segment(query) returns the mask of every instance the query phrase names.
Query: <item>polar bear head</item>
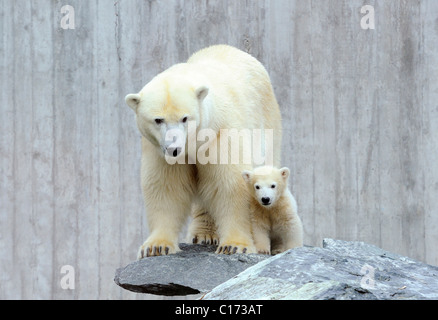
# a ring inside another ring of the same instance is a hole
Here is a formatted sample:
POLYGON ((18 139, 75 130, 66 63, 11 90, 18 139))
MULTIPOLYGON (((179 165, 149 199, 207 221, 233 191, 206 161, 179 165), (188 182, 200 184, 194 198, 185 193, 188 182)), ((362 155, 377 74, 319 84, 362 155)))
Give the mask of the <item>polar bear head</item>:
POLYGON ((251 171, 246 170, 241 173, 248 186, 251 194, 258 202, 262 207, 271 208, 281 196, 287 187, 287 181, 291 171, 286 166, 280 169, 269 166, 261 166, 263 167, 258 167, 251 171))
POLYGON ((125 99, 127 105, 135 111, 138 128, 142 135, 158 148, 160 153, 164 156, 175 158, 185 154, 186 150, 188 135, 188 123, 194 123, 198 127, 200 123, 202 114, 205 109, 201 107, 210 89, 204 84, 197 83, 185 75, 177 74, 170 69, 157 76, 150 82, 137 94, 128 94, 125 99))

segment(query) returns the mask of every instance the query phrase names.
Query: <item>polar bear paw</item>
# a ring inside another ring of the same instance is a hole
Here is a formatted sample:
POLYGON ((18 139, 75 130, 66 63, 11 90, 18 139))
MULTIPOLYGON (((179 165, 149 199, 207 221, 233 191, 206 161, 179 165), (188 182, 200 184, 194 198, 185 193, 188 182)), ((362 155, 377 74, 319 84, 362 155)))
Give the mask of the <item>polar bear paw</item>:
POLYGON ((272 251, 272 255, 276 255, 281 253, 287 250, 283 249, 275 249, 273 250, 272 251))
POLYGON ((195 244, 206 244, 219 245, 219 237, 217 233, 217 229, 215 225, 214 221, 208 213, 203 210, 198 210, 198 213, 195 213, 194 219, 190 225, 188 234, 189 238, 188 240, 195 244))
POLYGON ((257 253, 259 254, 263 254, 270 255, 271 253, 270 249, 268 248, 257 248, 257 253))
POLYGON ((180 251, 178 244, 173 243, 167 240, 151 239, 150 241, 148 238, 138 250, 137 259, 139 260, 145 258, 143 257, 159 256, 163 255, 174 254, 180 251))
POLYGON ((229 243, 226 243, 220 244, 216 251, 217 254, 227 254, 246 253, 256 253, 256 250, 254 246, 246 244, 236 243, 231 243, 233 242, 229 243))
POLYGON ((192 240, 192 243, 197 244, 218 245, 219 243, 219 238, 217 234, 213 232, 214 233, 201 233, 195 234, 191 236, 192 240))

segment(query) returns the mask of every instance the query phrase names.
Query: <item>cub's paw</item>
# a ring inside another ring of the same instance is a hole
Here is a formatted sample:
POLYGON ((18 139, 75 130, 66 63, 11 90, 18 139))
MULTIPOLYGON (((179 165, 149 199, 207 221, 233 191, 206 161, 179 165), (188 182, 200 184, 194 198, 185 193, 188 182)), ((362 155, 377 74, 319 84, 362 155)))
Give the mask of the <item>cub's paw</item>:
POLYGON ((219 243, 219 238, 217 234, 215 233, 199 233, 191 236, 192 240, 192 243, 197 244, 218 245, 219 243))
POLYGON ((272 255, 276 255, 285 251, 287 250, 283 249, 275 249, 273 250, 272 251, 272 255))
POLYGON ((245 253, 256 253, 256 248, 252 245, 247 244, 231 243, 222 243, 224 244, 220 244, 216 251, 217 254, 226 254, 245 253))
POLYGON ((177 253, 180 250, 177 244, 171 242, 167 240, 161 240, 148 239, 144 243, 138 250, 137 259, 139 260, 146 257, 165 255, 177 253))

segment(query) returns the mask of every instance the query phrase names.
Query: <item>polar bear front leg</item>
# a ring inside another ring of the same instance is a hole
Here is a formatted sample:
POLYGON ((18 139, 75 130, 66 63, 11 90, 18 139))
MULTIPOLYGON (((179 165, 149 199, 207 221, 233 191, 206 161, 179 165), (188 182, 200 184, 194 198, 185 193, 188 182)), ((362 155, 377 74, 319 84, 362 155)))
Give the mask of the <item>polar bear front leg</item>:
POLYGON ((189 227, 188 234, 188 240, 193 243, 204 244, 212 244, 217 245, 219 242, 219 237, 218 237, 216 224, 211 216, 199 203, 195 203, 192 208, 192 217, 193 219, 189 227))
POLYGON ((198 169, 199 177, 199 186, 198 190, 208 208, 210 213, 216 224, 217 230, 219 237, 219 245, 216 253, 226 254, 243 253, 256 253, 251 231, 251 225, 249 213, 248 191, 243 179, 240 179, 242 170, 239 166, 229 165, 212 165, 204 165, 202 169, 198 169))
POLYGON ((159 198, 163 202, 160 204, 152 204, 146 203, 147 218, 150 234, 144 243, 140 247, 136 258, 141 259, 146 257, 173 254, 179 252, 178 240, 181 227, 184 223, 187 216, 188 207, 183 204, 176 202, 175 198, 167 195, 159 198), (164 205, 165 202, 169 205, 164 205))
POLYGON ((271 243, 269 235, 269 231, 268 226, 264 225, 263 224, 259 222, 253 221, 253 226, 252 224, 253 229, 254 243, 258 254, 271 254, 271 243))
POLYGON ((230 201, 220 206, 218 203, 214 211, 212 210, 215 214, 214 216, 218 226, 218 231, 220 238, 219 246, 216 253, 228 254, 241 253, 256 253, 256 249, 252 238, 249 215, 247 212, 247 206, 240 203, 242 200, 235 196, 230 196, 230 201))
MULTIPOLYGON (((183 206, 171 205, 167 206, 161 205, 152 205, 146 204, 147 217, 150 233, 149 237, 146 240, 140 247, 137 255, 137 259, 141 259, 145 257, 173 254, 179 251, 178 240, 179 233, 187 215, 187 209, 183 206)), ((176 200, 171 197, 163 197, 162 200, 168 203, 176 200)))
POLYGON ((155 158, 149 153, 148 155, 148 149, 143 149, 141 172, 141 181, 146 211, 148 226, 150 234, 138 251, 137 259, 141 259, 145 257, 172 254, 180 251, 178 244, 179 234, 189 215, 194 192, 196 187, 195 172, 195 167, 191 165, 176 164, 172 165, 167 164, 162 158, 155 158))
MULTIPOLYGON (((177 196, 175 192, 170 192, 164 188, 157 188, 162 190, 146 188, 144 190, 145 204, 150 235, 139 249, 137 257, 139 259, 146 257, 152 256, 172 254, 180 251, 178 244, 179 234, 183 226, 190 211, 190 197, 186 196, 177 196)), ((175 190, 175 184, 170 187, 175 190)))

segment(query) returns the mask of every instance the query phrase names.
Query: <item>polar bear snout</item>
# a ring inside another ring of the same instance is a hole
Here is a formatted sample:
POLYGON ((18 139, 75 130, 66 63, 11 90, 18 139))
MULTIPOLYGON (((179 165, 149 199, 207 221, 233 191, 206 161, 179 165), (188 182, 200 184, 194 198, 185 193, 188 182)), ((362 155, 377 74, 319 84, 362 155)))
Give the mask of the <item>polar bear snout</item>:
POLYGON ((164 140, 162 144, 162 149, 165 155, 166 156, 172 158, 176 158, 185 150, 186 138, 186 133, 183 127, 175 126, 169 126, 165 129, 164 136, 164 140))
POLYGON ((168 147, 166 150, 166 152, 167 156, 172 157, 176 157, 180 155, 182 150, 182 148, 180 147, 168 147))
POLYGON ((263 205, 267 205, 271 204, 271 200, 270 197, 262 197, 261 200, 263 205))

